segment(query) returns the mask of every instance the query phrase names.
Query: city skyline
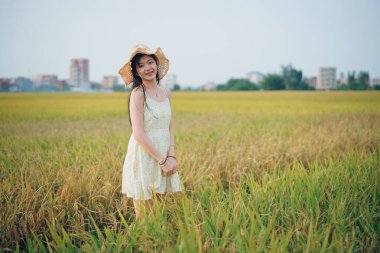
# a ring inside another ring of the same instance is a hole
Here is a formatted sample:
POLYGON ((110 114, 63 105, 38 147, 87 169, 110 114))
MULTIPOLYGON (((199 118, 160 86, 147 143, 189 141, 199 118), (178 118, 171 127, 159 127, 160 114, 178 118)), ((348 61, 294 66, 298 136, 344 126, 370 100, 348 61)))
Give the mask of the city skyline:
POLYGON ((69 79, 69 63, 72 58, 87 58, 91 62, 90 81, 100 82, 104 76, 115 75, 127 59, 129 48, 134 44, 142 42, 153 48, 160 46, 170 60, 169 73, 177 75, 179 84, 198 86, 209 82, 224 83, 230 78, 246 77, 247 72, 258 71, 265 73, 280 72, 281 65, 292 64, 295 68, 303 70, 304 76, 316 76, 320 67, 337 67, 337 74, 352 71, 368 71, 372 78, 380 77, 380 64, 378 60, 380 53, 380 36, 376 29, 377 19, 376 13, 380 6, 377 1, 343 1, 329 2, 324 0, 312 3, 299 1, 265 2, 251 1, 219 2, 215 1, 184 3, 172 1, 138 3, 129 1, 83 1, 79 2, 71 1, 55 3, 39 0, 31 2, 19 0, 11 1, 0 0, 1 6, 0 13, 1 17, 0 28, 5 37, 0 43, 0 77, 12 77, 23 76, 33 78, 40 74, 55 74, 61 79, 69 79), (138 15, 138 8, 144 8, 144 16, 138 15))
MULTIPOLYGON (((89 79, 89 74, 90 70, 89 63, 90 63, 89 59, 83 58, 72 58, 69 66, 70 72, 69 78, 59 78, 57 74, 53 73, 40 73, 32 78, 23 76, 13 77, 0 77, 2 82, 6 82, 6 80, 10 80, 10 84, 15 84, 15 79, 20 78, 28 78, 34 83, 34 87, 38 87, 42 85, 47 85, 53 87, 63 87, 64 82, 75 91, 90 91, 92 85, 108 89, 111 89, 115 86, 121 85, 124 86, 124 83, 118 75, 104 75, 100 81, 94 81, 89 79)), ((345 73, 341 72, 337 72, 337 68, 332 66, 320 66, 316 74, 311 76, 303 76, 302 79, 312 87, 316 89, 334 89, 341 85, 347 84, 347 79, 349 75, 353 75, 357 78, 362 71, 353 71, 345 73)), ((160 82, 160 85, 168 88, 173 89, 174 85, 178 85, 186 89, 190 87, 209 90, 215 88, 217 83, 210 81, 197 86, 194 86, 177 83, 177 75, 169 73, 168 72, 160 82)), ((260 85, 262 80, 268 75, 274 74, 272 73, 265 73, 258 71, 250 71, 243 77, 236 78, 248 80, 255 85, 260 85)), ((371 76, 369 72, 363 71, 369 75, 368 84, 371 86, 380 84, 380 78, 371 76)), ((281 68, 293 68, 292 64, 284 65, 281 68)), ((234 77, 229 77, 228 81, 235 79, 234 77)), ((222 85, 227 82, 222 83, 218 83, 222 85)), ((15 87, 11 87, 12 91, 15 87)))
MULTIPOLYGON (((336 67, 320 67, 317 76, 306 77, 302 75, 302 70, 296 69, 291 65, 282 66, 281 75, 277 74, 267 73, 266 74, 256 71, 249 72, 245 78, 231 78, 225 83, 216 83, 212 81, 196 87, 177 83, 177 75, 167 73, 161 81, 160 85, 174 91, 183 90, 277 90, 285 89, 290 90, 318 90, 343 89, 360 90, 373 89, 378 90, 380 87, 380 78, 371 78, 370 74, 365 71, 351 72, 346 75, 343 73, 337 74, 336 67)), ((80 92, 91 92, 95 91, 99 92, 122 91, 121 86, 125 85, 118 82, 119 78, 117 75, 113 75, 103 76, 102 82, 91 82, 88 77, 89 69, 89 60, 82 58, 71 59, 70 70, 70 79, 59 79, 57 75, 51 74, 40 74, 35 78, 31 79, 20 76, 16 78, 0 78, 0 92, 28 92, 32 91, 41 92, 67 91, 80 92)))

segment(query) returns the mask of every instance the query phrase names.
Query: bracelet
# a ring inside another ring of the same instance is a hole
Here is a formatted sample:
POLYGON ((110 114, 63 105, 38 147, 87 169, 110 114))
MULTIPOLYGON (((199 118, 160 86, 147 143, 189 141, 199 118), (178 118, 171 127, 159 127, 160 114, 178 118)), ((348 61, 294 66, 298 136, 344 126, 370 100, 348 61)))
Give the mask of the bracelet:
POLYGON ((160 166, 165 164, 165 163, 167 159, 167 156, 162 163, 160 161, 159 164, 160 166))
POLYGON ((170 157, 174 158, 176 161, 176 157, 174 156, 167 156, 167 158, 170 157))

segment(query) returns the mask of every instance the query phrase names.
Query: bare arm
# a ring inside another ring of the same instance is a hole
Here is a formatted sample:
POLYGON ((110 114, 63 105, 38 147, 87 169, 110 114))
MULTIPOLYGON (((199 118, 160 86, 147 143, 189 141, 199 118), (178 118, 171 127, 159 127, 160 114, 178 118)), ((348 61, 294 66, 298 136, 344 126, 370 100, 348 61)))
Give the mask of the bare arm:
POLYGON ((165 158, 160 153, 153 145, 151 141, 144 131, 144 96, 142 91, 138 89, 134 89, 131 94, 130 105, 130 113, 132 125, 132 133, 137 143, 143 148, 145 152, 149 154, 155 159, 159 162, 163 161, 165 158))
MULTIPOLYGON (((171 118, 169 126, 170 138, 169 151, 168 155, 175 156, 174 141, 174 135, 173 122, 171 118)), ((172 102, 170 90, 168 89, 166 89, 170 102, 170 108, 173 108, 172 107, 172 102)), ((172 109, 171 109, 171 113, 172 111, 172 109)))

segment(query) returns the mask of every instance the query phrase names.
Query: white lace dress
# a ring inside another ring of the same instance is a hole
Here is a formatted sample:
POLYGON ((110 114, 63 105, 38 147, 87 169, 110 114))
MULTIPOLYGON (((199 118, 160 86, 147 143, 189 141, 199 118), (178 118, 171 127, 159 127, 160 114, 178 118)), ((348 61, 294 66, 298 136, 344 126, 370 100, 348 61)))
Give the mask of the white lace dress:
MULTIPOLYGON (((128 145, 127 153, 125 157, 123 166, 122 187, 121 193, 137 200, 147 200, 152 198, 152 193, 177 192, 182 190, 178 172, 169 176, 164 176, 158 163, 152 156, 145 152, 141 146, 136 141, 131 133, 128 145)), ((170 101, 168 97, 163 101, 154 100, 146 96, 146 102, 144 104, 144 130, 156 149, 165 157, 170 144, 170 137, 169 126, 171 118, 171 114, 170 101), (147 108, 146 103, 150 107, 147 108)))

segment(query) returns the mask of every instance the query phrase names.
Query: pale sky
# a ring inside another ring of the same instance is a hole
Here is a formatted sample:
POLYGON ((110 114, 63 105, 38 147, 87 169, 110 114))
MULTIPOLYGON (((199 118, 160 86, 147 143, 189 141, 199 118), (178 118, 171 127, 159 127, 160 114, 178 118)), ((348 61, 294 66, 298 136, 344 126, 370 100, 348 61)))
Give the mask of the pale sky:
POLYGON ((369 71, 371 78, 380 77, 380 1, 376 0, 249 0, 210 0, 177 1, 171 0, 147 0, 143 1, 115 0, 0 0, 0 77, 11 77, 24 76, 33 78, 39 74, 57 74, 59 79, 67 79, 69 75, 70 58, 88 58, 90 62, 90 81, 100 81, 104 75, 116 75, 120 67, 126 62, 130 48, 137 43, 143 43, 154 49, 160 46, 170 61, 169 74, 176 74, 180 85, 198 86, 211 81, 222 84, 232 77, 246 77, 247 72, 254 71, 265 73, 280 72, 281 66, 290 63, 297 69, 302 69, 305 76, 316 76, 319 67, 337 67, 337 73, 355 70, 369 71))

